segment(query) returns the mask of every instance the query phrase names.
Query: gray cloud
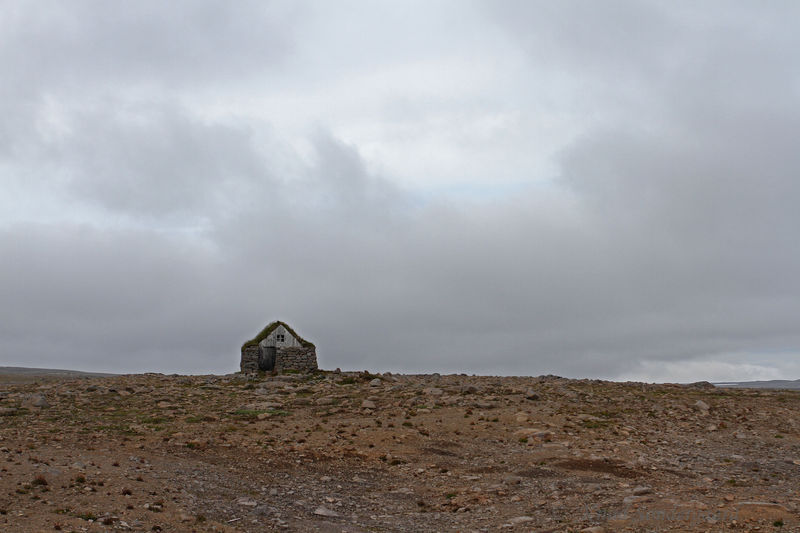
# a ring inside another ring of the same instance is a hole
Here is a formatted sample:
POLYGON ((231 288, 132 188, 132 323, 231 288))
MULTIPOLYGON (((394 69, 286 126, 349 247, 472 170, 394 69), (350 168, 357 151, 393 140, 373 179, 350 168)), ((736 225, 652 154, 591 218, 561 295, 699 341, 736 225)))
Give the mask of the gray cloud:
POLYGON ((252 188, 265 188, 273 179, 259 153, 247 124, 208 124, 175 107, 162 104, 158 106, 139 106, 119 111, 109 106, 79 114, 73 119, 81 125, 78 132, 52 148, 59 153, 54 156, 64 164, 68 187, 75 195, 100 204, 109 209, 138 214, 166 215, 174 212, 202 216, 209 210, 227 209, 233 197, 248 197, 252 188))
MULTIPOLYGON (((238 345, 270 319, 285 318, 319 345, 322 366, 395 370, 685 378, 684 367, 729 378, 738 369, 752 377, 789 371, 800 340, 795 325, 800 317, 800 254, 793 242, 800 220, 794 205, 800 161, 792 144, 800 125, 793 68, 799 46, 786 17, 743 3, 725 9, 711 4, 494 2, 461 5, 458 25, 447 33, 448 8, 431 8, 421 39, 407 52, 384 36, 365 57, 330 54, 332 64, 319 65, 304 53, 331 47, 354 54, 363 38, 338 31, 310 32, 350 20, 313 4, 297 13, 281 4, 138 6, 116 13, 91 2, 68 14, 58 7, 35 17, 17 3, 15 18, 31 23, 6 35, 3 56, 13 76, 3 92, 12 121, 0 127, 0 182, 15 192, 0 223, 0 256, 11 258, 0 272, 0 362, 14 364, 138 371, 230 371, 236 369, 238 345), (444 57, 450 69, 457 46, 483 51, 474 66, 502 72, 505 87, 454 90, 471 73, 442 71, 446 82, 408 64, 444 57), (371 120, 367 112, 291 120, 291 111, 353 103, 342 87, 387 112, 371 120), (420 72, 421 78, 389 77, 399 85, 382 96, 347 79, 370 80, 383 46, 388 51, 381 71, 420 72), (460 196, 431 192, 461 175, 486 179, 460 196), (403 169, 426 169, 425 157, 437 159, 428 176, 402 176, 403 169), (281 73, 274 92, 263 69, 281 73), (525 166, 539 149, 537 171, 525 166), (322 84, 309 93, 309 79, 322 84)), ((377 32, 385 22, 370 11, 356 25, 377 32)), ((402 36, 419 19, 408 14, 396 18, 402 36)))
POLYGON ((292 46, 288 30, 290 23, 302 15, 302 4, 244 1, 231 5, 212 0, 196 2, 176 1, 167 8, 160 2, 148 0, 127 5, 114 5, 93 0, 69 3, 45 2, 36 9, 9 1, 2 24, 2 62, 14 71, 16 80, 46 89, 41 84, 58 80, 75 88, 85 87, 87 82, 158 83, 221 83, 239 77, 249 77, 260 70, 281 63, 292 46))

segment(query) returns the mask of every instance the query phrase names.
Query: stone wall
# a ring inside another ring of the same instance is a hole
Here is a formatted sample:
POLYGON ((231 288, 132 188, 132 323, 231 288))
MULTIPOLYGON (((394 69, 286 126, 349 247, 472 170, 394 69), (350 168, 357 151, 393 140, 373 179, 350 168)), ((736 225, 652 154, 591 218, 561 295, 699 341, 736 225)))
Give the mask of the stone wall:
POLYGON ((257 345, 249 345, 242 348, 240 367, 242 373, 258 372, 258 363, 260 351, 260 347, 257 345))
MULTIPOLYGON (((318 369, 315 348, 313 347, 292 347, 288 348, 278 348, 276 353, 275 370, 279 372, 287 370, 312 371, 318 369)), ((260 352, 261 348, 257 345, 249 345, 242 348, 240 367, 242 373, 253 373, 258 372, 258 365, 260 352)))
POLYGON ((318 369, 315 347, 294 347, 292 348, 278 348, 275 366, 275 370, 279 372, 286 370, 311 371, 318 369))

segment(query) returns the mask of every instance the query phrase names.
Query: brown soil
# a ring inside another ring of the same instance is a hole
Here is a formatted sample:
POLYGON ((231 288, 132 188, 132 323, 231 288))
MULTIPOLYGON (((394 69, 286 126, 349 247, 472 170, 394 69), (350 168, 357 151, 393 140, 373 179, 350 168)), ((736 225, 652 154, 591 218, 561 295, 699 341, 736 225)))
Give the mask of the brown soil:
POLYGON ((154 374, 0 384, 0 531, 249 531, 582 531, 769 531, 800 531, 800 392, 571 380, 556 377, 378 376, 362 373, 321 373, 312 375, 250 376, 167 376, 154 374))

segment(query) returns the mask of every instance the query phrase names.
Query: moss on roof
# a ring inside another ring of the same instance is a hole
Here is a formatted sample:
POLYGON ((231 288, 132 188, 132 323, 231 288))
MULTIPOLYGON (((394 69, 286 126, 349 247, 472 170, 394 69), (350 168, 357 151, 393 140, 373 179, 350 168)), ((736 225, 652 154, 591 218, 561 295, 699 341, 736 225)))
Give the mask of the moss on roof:
POLYGON ((308 348, 315 347, 315 345, 299 336, 289 325, 282 321, 274 321, 266 326, 256 337, 244 343, 242 349, 248 346, 257 345, 278 327, 281 325, 298 340, 301 345, 308 348))

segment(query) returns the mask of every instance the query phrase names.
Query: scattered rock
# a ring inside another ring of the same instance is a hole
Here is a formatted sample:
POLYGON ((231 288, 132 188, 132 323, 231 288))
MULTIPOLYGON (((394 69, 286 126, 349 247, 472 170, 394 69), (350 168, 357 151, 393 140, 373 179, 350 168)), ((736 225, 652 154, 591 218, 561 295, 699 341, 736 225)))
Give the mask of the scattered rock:
POLYGON ((98 380, 91 391, 81 382, 3 385, 0 394, 0 456, 2 460, 0 523, 21 520, 30 531, 49 531, 57 521, 67 530, 92 529, 153 531, 325 530, 350 527, 354 530, 427 531, 511 530, 516 531, 640 531, 645 513, 663 511, 699 519, 668 525, 675 531, 773 530, 778 520, 795 527, 800 457, 796 452, 800 407, 791 392, 726 390, 714 396, 684 386, 608 382, 550 377, 409 376, 321 373, 311 376, 121 376, 98 380), (49 411, 20 407, 36 395, 47 398, 49 411), (534 394, 543 400, 535 404, 525 400, 534 394))
POLYGON ((255 499, 248 497, 241 497, 236 500, 237 504, 241 506, 248 507, 255 507, 259 504, 258 503, 255 499))
POLYGON ((553 434, 550 430, 544 430, 537 428, 523 428, 514 432, 513 436, 520 438, 535 439, 541 441, 548 442, 552 440, 553 434))
POLYGON ((541 399, 539 395, 534 389, 528 388, 525 394, 526 399, 534 401, 541 399))
POLYGON ((315 404, 321 406, 326 406, 335 404, 336 402, 335 398, 331 396, 325 396, 319 398, 314 401, 315 404))
POLYGON ((323 506, 320 506, 315 509, 314 514, 319 516, 330 517, 339 517, 340 514, 323 506))
POLYGON ((41 409, 48 408, 51 406, 46 397, 42 394, 31 394, 23 401, 22 406, 26 408, 39 408, 41 409))

